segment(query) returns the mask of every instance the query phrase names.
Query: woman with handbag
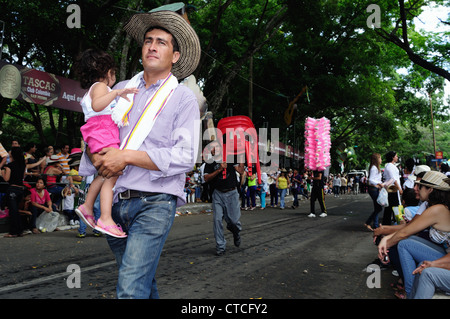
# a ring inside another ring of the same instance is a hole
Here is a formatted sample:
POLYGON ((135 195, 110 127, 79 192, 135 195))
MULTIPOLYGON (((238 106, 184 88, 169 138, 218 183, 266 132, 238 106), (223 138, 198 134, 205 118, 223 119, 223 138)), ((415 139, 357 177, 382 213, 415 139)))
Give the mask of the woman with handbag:
POLYGON ((400 173, 398 169, 395 165, 398 160, 398 156, 396 152, 390 151, 385 155, 387 164, 385 165, 384 174, 384 181, 388 182, 393 179, 393 183, 388 190, 388 196, 389 206, 385 207, 383 216, 382 225, 391 225, 394 217, 393 207, 401 205, 400 197, 403 193, 400 181, 400 173))
POLYGON ((368 182, 369 186, 368 188, 368 192, 373 202, 374 210, 368 218, 365 223, 365 227, 371 230, 375 229, 379 227, 379 223, 378 214, 382 211, 382 207, 377 201, 380 191, 383 187, 382 182, 382 176, 380 166, 382 161, 381 159, 381 155, 377 153, 373 153, 371 157, 370 162, 368 182))

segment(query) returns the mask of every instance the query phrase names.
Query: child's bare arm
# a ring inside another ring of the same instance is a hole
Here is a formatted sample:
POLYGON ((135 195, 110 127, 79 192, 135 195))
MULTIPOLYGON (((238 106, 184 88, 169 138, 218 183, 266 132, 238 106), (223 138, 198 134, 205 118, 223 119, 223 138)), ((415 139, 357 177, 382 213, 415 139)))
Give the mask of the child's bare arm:
POLYGON ((127 88, 116 90, 109 91, 107 86, 104 82, 100 82, 93 87, 91 91, 92 107, 94 111, 99 112, 106 108, 117 96, 124 98, 128 101, 127 95, 131 93, 137 93, 139 89, 135 88, 127 88))

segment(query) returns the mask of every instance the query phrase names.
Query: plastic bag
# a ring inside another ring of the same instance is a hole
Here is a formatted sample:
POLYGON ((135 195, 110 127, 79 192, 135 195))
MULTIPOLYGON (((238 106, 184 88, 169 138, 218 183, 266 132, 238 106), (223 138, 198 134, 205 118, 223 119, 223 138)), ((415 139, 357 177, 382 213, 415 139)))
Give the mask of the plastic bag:
POLYGON ((388 193, 386 189, 386 188, 383 187, 380 191, 378 196, 377 199, 377 203, 383 207, 387 207, 389 206, 388 197, 388 193))
POLYGON ((393 210, 396 222, 399 223, 404 220, 405 214, 403 205, 400 205, 392 208, 393 210))
POLYGON ((57 212, 51 211, 53 212, 46 213, 48 212, 44 212, 39 215, 36 220, 36 226, 40 231, 45 232, 53 232, 56 228, 58 226, 59 216, 60 214, 57 212))

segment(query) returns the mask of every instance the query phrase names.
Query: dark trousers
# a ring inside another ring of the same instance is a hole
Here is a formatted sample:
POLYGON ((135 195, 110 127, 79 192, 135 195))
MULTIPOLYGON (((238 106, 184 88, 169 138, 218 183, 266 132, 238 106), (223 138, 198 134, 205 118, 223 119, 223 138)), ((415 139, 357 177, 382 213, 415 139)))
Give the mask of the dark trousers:
POLYGON ((53 207, 54 210, 57 211, 62 199, 62 197, 61 193, 64 188, 60 186, 56 185, 52 185, 54 186, 47 187, 47 189, 51 196, 53 207))
POLYGON ((39 208, 32 205, 30 205, 30 210, 32 214, 30 221, 30 227, 31 229, 36 228, 36 223, 37 217, 43 213, 45 211, 41 208, 39 208))
POLYGON ((10 229, 9 233, 12 235, 22 235, 23 229, 22 220, 19 211, 19 206, 22 200, 24 190, 20 187, 10 186, 7 191, 7 204, 9 211, 10 225, 10 229))
POLYGON ((203 183, 202 186, 201 200, 204 202, 211 202, 211 193, 209 188, 209 184, 207 183, 203 183))
POLYGON ((249 186, 247 192, 247 207, 250 207, 250 201, 252 206, 251 207, 256 207, 256 191, 257 187, 255 186, 249 186))
POLYGON ((299 206, 298 197, 299 192, 297 188, 291 188, 294 200, 293 201, 293 205, 294 207, 298 207, 299 206))
POLYGON ((393 208, 391 207, 399 206, 399 196, 397 192, 389 192, 388 194, 388 198, 389 206, 384 208, 383 218, 382 223, 384 225, 391 225, 394 219, 394 215, 393 208))
POLYGON ((271 206, 277 206, 278 204, 278 190, 275 183, 272 184, 271 183, 269 187, 270 191, 270 200, 271 206))
POLYGON ((382 211, 382 207, 377 201, 378 196, 380 191, 378 188, 370 186, 368 190, 369 194, 372 199, 374 207, 374 211, 372 213, 368 218, 366 221, 366 225, 371 225, 375 228, 378 228, 379 226, 378 216, 381 211, 382 211))
POLYGON ((310 209, 311 213, 315 214, 315 201, 318 200, 322 213, 327 213, 325 204, 324 189, 319 187, 313 187, 312 190, 310 200, 310 209))

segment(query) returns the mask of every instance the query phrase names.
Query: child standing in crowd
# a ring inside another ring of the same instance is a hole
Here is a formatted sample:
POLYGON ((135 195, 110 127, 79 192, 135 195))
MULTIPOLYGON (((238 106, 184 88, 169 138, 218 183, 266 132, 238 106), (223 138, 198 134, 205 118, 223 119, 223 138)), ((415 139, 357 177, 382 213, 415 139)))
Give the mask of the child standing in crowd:
MULTIPOLYGON (((117 90, 110 89, 116 81, 114 60, 110 55, 105 52, 88 48, 82 55, 77 67, 77 71, 79 75, 82 88, 89 88, 89 90, 82 99, 81 104, 85 117, 86 124, 81 127, 83 138, 88 145, 91 153, 96 153, 107 147, 119 148, 120 143, 118 127, 111 118, 111 111, 115 104, 115 98, 120 97, 124 98, 128 101, 127 94, 136 93, 139 91, 135 88, 128 88, 117 90)), ((91 184, 85 202, 75 210, 77 214, 86 224, 99 231, 118 238, 124 238, 126 235, 120 226, 115 223, 111 216, 113 197, 113 188, 118 177, 106 179, 98 175, 91 184), (101 215, 96 224, 93 213, 93 208, 96 197, 100 193, 101 199, 101 215)))
POLYGON ((74 210, 75 198, 79 191, 77 187, 73 187, 69 185, 64 188, 63 193, 63 212, 68 216, 69 220, 69 224, 72 225, 79 224, 78 220, 75 219, 75 212, 74 210))

